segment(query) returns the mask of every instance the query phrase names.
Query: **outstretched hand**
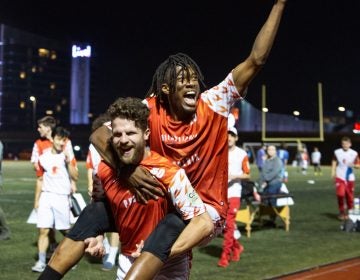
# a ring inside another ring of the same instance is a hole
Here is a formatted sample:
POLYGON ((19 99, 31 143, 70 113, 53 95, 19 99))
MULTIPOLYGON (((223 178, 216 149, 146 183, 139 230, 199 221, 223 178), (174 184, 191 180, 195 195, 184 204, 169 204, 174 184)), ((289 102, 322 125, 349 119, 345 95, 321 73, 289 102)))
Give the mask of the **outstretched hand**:
POLYGON ((161 190, 159 182, 151 175, 149 171, 142 167, 138 166, 133 169, 129 170, 122 170, 120 174, 123 179, 124 177, 126 184, 135 195, 137 201, 141 202, 146 204, 149 199, 153 199, 157 200, 159 196, 164 196, 164 192, 161 190))

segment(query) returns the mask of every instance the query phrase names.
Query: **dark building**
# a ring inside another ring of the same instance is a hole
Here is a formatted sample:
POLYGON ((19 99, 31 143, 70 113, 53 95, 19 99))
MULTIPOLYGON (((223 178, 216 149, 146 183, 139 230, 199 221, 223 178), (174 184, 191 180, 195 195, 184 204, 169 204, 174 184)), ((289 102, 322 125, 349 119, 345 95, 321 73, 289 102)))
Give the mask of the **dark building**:
POLYGON ((70 44, 60 42, 29 33, 3 24, 0 24, 0 122, 1 130, 6 129, 18 129, 33 130, 37 119, 47 114, 55 117, 65 124, 69 124, 71 53, 71 48, 70 44))
POLYGON ((92 119, 101 113, 96 111, 98 109, 94 83, 96 75, 94 71, 92 56, 90 68, 89 44, 77 44, 87 46, 83 51, 79 46, 75 55, 72 42, 59 41, 34 34, 0 23, 0 136, 3 141, 8 152, 18 153, 26 148, 32 149, 33 141, 39 136, 36 131, 38 119, 46 115, 53 115, 62 126, 69 128, 72 132, 71 137, 74 143, 85 147, 88 143, 88 138, 92 119))

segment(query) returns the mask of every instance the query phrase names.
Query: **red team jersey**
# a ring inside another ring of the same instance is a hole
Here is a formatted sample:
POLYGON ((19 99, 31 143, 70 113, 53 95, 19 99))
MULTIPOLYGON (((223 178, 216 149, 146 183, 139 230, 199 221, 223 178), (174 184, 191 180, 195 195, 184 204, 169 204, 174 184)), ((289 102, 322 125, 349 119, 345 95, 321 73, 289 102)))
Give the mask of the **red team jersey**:
POLYGON ((105 192, 106 197, 109 202, 115 220, 115 224, 120 237, 122 255, 129 255, 136 250, 136 244, 139 244, 141 240, 146 240, 149 235, 155 228, 158 223, 169 211, 175 208, 180 212, 184 220, 190 219, 205 212, 205 206, 197 194, 192 187, 186 175, 184 170, 173 164, 165 158, 152 151, 150 156, 141 161, 140 165, 148 170, 151 174, 157 178, 163 188, 169 193, 168 198, 161 198, 157 201, 149 199, 148 204, 137 203, 133 194, 119 180, 115 170, 102 161, 99 166, 98 174, 105 192))
POLYGON ((164 107, 157 106, 157 101, 155 97, 151 97, 146 99, 150 112, 150 146, 152 150, 168 158, 185 170, 187 175, 195 189, 202 199, 204 203, 209 204, 214 207, 222 218, 226 218, 227 203, 228 165, 227 118, 231 107, 236 99, 241 99, 233 81, 231 72, 222 83, 202 93, 197 106, 195 117, 191 122, 187 124, 180 121, 174 121, 164 107))

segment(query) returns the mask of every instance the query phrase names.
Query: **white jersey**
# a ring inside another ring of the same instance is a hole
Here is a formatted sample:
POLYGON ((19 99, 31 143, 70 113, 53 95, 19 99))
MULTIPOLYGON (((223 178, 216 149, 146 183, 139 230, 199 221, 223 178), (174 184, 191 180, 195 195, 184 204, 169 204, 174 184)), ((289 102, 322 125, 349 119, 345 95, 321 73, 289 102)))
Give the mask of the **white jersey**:
POLYGON ((343 180, 350 181, 355 181, 355 177, 353 171, 353 165, 359 160, 358 155, 358 154, 355 150, 351 149, 349 149, 346 151, 341 148, 338 149, 334 151, 334 157, 337 162, 336 173, 336 177, 343 180))
MULTIPOLYGON (((233 150, 229 150, 228 163, 229 177, 232 176, 240 176, 244 173, 248 174, 250 171, 249 162, 248 157, 246 151, 236 146, 233 150)), ((234 184, 228 188, 228 198, 237 197, 241 197, 241 185, 240 183, 236 183, 234 184)))
POLYGON ((52 151, 48 151, 39 156, 39 161, 41 165, 45 171, 43 178, 42 191, 68 195, 71 191, 71 186, 70 177, 66 166, 65 157, 65 153, 52 153, 52 151))
MULTIPOLYGON (((40 155, 52 149, 52 143, 50 140, 46 139, 42 139, 40 138, 34 143, 31 156, 30 162, 34 164, 38 162, 39 160, 40 155)), ((71 140, 67 139, 65 144, 64 151, 66 151, 69 156, 71 161, 75 157, 71 140)))
POLYGON ((97 150, 95 148, 93 144, 90 144, 86 161, 86 166, 89 170, 90 167, 93 171, 93 177, 96 173, 97 175, 98 167, 101 161, 101 157, 97 150))
POLYGON ((315 151, 313 152, 312 152, 311 156, 311 160, 313 164, 320 164, 321 157, 321 153, 319 151, 315 151))

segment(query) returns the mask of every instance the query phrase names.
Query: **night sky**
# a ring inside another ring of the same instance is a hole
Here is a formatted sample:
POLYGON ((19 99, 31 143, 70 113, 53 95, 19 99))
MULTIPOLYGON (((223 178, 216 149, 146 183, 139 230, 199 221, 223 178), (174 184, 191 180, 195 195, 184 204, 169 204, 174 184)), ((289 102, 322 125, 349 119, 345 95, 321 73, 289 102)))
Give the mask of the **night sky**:
MULTIPOLYGON (((65 2, 21 1, 10 0, 1 2, 0 11, 0 22, 55 39, 89 42, 94 47, 98 85, 102 94, 104 103, 99 105, 104 110, 118 96, 130 95, 144 97, 156 68, 168 55, 178 52, 188 53, 198 64, 204 73, 207 86, 213 86, 222 80, 231 69, 248 56, 255 37, 265 20, 272 6, 273 0, 223 1, 212 3, 208 1, 126 1, 118 1, 119 8, 109 1, 102 1, 95 5, 84 4, 79 1, 67 4, 65 2)), ((360 60, 358 40, 360 24, 360 0, 339 1, 331 0, 316 0, 310 1, 288 0, 285 12, 275 44, 266 65, 250 85, 247 100, 255 106, 260 108, 261 96, 261 84, 266 84, 270 110, 280 113, 290 113, 297 108, 307 118, 317 118, 317 82, 323 82, 325 112, 334 111, 340 104, 360 115, 359 88, 359 70, 360 60)))

